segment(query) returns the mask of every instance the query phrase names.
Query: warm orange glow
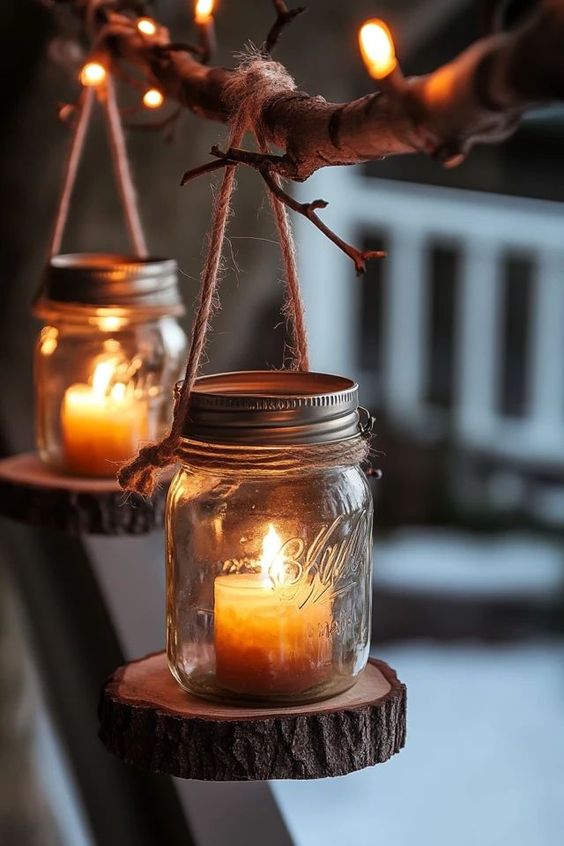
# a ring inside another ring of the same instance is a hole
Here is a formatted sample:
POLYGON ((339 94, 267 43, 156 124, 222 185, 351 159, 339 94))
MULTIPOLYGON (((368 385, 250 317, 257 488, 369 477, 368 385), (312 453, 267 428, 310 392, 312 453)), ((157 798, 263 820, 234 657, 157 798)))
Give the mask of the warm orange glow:
POLYGON ((142 17, 137 20, 136 26, 139 32, 140 32, 144 35, 149 36, 155 35, 157 30, 157 26, 154 20, 150 18, 146 17, 142 17))
POLYGON ((214 0, 197 0, 195 10, 195 21, 199 24, 205 24, 211 19, 214 7, 214 0))
POLYGON ((383 79, 392 73, 397 66, 394 44, 390 30, 382 20, 372 19, 363 24, 359 32, 359 42, 361 54, 365 65, 370 76, 377 80, 383 79))
POLYGON ((99 61, 90 61, 83 66, 80 72, 80 81, 83 86, 88 87, 96 87, 103 84, 107 75, 107 70, 99 61))
POLYGON ((148 409, 146 400, 136 397, 134 383, 122 381, 127 374, 123 372, 124 360, 117 354, 105 354, 97 357, 89 383, 76 383, 69 386, 65 392, 61 412, 61 423, 63 438, 65 465, 70 472, 89 477, 106 477, 115 475, 116 466, 134 455, 140 442, 148 437, 148 409))
MULTIPOLYGON (((262 554, 259 563, 261 574, 270 579, 277 580, 281 584, 284 580, 284 567, 280 552, 282 545, 281 541, 273 525, 269 524, 269 529, 262 542, 262 554)), ((266 583, 270 583, 267 578, 266 583)))
POLYGON ((331 628, 331 603, 329 593, 326 602, 311 603, 304 607, 284 595, 284 554, 282 541, 271 523, 262 539, 262 553, 258 562, 260 572, 218 576, 215 580, 214 593, 216 671, 218 684, 232 691, 258 696, 275 693, 280 694, 313 686, 326 680, 332 647, 330 638, 319 634, 331 628))
POLYGON ((164 101, 164 96, 157 88, 152 88, 147 90, 143 96, 143 104, 146 108, 151 109, 157 109, 161 107, 164 101))
POLYGON ((59 332, 57 328, 50 326, 46 326, 41 330, 39 342, 39 348, 42 355, 49 356, 53 354, 57 348, 59 332))
POLYGON ((98 325, 99 329, 104 332, 115 332, 122 328, 127 322, 126 318, 115 315, 102 315, 94 321, 95 325, 98 325))

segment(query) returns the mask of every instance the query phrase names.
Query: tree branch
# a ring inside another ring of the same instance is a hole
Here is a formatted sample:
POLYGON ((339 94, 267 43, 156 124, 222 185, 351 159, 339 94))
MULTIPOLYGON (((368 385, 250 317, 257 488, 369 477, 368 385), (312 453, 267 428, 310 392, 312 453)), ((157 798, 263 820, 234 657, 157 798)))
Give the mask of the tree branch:
MULTIPOLYGON (((253 115, 266 143, 284 151, 273 171, 285 178, 302 181, 323 166, 360 163, 385 156, 423 151, 450 165, 459 162, 477 141, 498 141, 513 132, 523 111, 539 104, 564 98, 564 0, 540 0, 535 12, 518 29, 479 40, 449 64, 426 76, 407 79, 404 94, 373 93, 349 103, 337 104, 290 89, 265 102, 259 114, 253 115)), ((104 42, 116 61, 126 61, 135 66, 171 100, 175 100, 201 117, 228 123, 234 106, 227 93, 238 71, 215 67, 208 68, 189 53, 171 49, 168 31, 160 25, 153 37, 141 36, 130 16, 112 11, 108 3, 104 28, 104 42)))

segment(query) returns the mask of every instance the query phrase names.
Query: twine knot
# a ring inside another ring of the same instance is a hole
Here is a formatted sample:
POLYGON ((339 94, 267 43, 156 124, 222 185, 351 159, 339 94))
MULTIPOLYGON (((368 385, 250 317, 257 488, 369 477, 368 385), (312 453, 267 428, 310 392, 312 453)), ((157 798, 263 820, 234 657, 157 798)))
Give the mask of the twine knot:
POLYGON ((254 48, 250 48, 241 58, 239 66, 229 79, 224 88, 224 99, 230 113, 232 127, 244 131, 252 131, 257 138, 260 147, 264 146, 263 114, 271 103, 296 90, 295 81, 283 65, 266 57, 254 48))
POLYGON ((143 446, 135 457, 120 468, 117 478, 120 485, 123 489, 137 492, 143 496, 150 497, 154 491, 157 483, 157 473, 158 469, 173 463, 180 440, 177 436, 170 434, 161 441, 143 446))

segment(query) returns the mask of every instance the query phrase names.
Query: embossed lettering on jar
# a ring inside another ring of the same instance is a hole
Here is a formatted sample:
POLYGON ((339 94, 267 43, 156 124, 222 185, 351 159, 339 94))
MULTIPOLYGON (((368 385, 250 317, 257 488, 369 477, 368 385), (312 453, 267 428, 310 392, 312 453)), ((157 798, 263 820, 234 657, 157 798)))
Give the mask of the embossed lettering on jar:
POLYGON ((352 686, 367 662, 370 632, 372 500, 365 476, 355 458, 361 437, 356 384, 343 378, 318 373, 260 372, 222 374, 197 380, 181 450, 182 465, 170 487, 167 510, 167 637, 170 669, 181 685, 194 694, 209 698, 258 703, 301 703, 330 697, 352 686), (328 461, 312 458, 314 448, 319 456, 321 447, 334 457, 328 461))

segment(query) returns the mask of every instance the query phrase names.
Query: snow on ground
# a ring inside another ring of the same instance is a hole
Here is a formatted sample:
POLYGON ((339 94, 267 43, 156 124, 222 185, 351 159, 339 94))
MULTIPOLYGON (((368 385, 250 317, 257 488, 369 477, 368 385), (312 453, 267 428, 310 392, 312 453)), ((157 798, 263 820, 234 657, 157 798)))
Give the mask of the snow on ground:
POLYGON ((394 667, 408 687, 408 736, 406 748, 388 763, 346 777, 309 782, 273 782, 273 789, 296 846, 437 846, 562 846, 564 842, 564 640, 521 645, 490 646, 414 643, 377 650, 394 667))
POLYGON ((388 587, 409 592, 430 591, 443 596, 450 594, 490 598, 554 598, 564 587, 564 550, 561 543, 523 532, 501 533, 497 535, 480 535, 453 529, 441 529, 412 526, 399 529, 386 539, 376 537, 374 547, 374 588, 388 587))

